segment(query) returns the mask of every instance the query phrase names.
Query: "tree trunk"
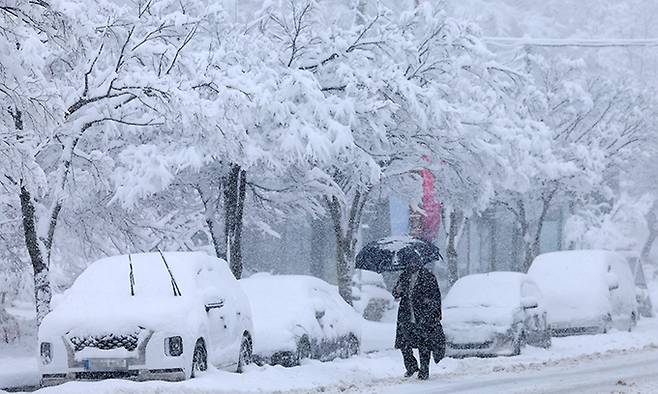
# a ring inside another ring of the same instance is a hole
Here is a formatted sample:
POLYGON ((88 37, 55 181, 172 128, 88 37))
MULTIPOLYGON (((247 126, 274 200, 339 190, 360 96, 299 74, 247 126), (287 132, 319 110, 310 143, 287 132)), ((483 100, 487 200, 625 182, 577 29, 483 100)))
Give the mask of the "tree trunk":
POLYGON ((489 213, 488 218, 489 231, 490 245, 490 264, 489 271, 492 272, 496 270, 497 264, 497 257, 496 259, 497 247, 496 241, 497 236, 496 231, 497 233, 497 225, 495 215, 495 209, 491 209, 489 213))
POLYGON ((326 241, 325 237, 326 233, 324 223, 321 219, 312 219, 310 224, 311 230, 310 243, 311 241, 310 250, 310 271, 311 275, 322 279, 325 275, 325 264, 326 260, 325 255, 326 245, 326 241))
MULTIPOLYGON (((194 185, 193 187, 197 192, 204 208, 204 219, 212 244, 216 257, 223 258, 226 256, 222 250, 222 241, 220 236, 218 233, 218 227, 215 219, 217 211, 216 206, 217 208, 216 200, 210 197, 214 193, 204 191, 200 185, 194 185)), ((214 196, 212 197, 216 198, 218 197, 214 196)))
MULTIPOLYGON (((60 210, 62 205, 60 200, 56 200, 54 208, 51 212, 46 245, 43 245, 38 234, 36 213, 31 194, 21 178, 20 185, 20 191, 19 198, 21 206, 21 210, 25 243, 33 268, 34 289, 36 313, 36 324, 37 330, 45 316, 50 312, 50 305, 52 294, 49 272, 50 252, 54 236, 54 232, 60 210), (48 258, 44 260, 44 254, 48 258)), ((23 138, 23 124, 22 111, 17 108, 8 111, 13 118, 16 131, 16 135, 19 140, 23 138)))
POLYGON ((214 219, 206 217, 205 221, 211 238, 211 242, 213 243, 213 248, 215 252, 216 257, 223 258, 224 254, 221 248, 221 241, 217 233, 216 224, 214 219))
POLYGON ((485 261, 483 257, 484 253, 485 235, 484 226, 484 222, 483 217, 480 217, 477 224, 478 244, 478 254, 477 258, 478 264, 477 272, 483 272, 487 270, 483 265, 485 261))
POLYGON ((349 248, 350 243, 343 225, 342 212, 340 203, 337 198, 334 196, 328 199, 329 211, 333 222, 336 241, 336 264, 337 282, 340 296, 350 305, 352 305, 351 272, 351 254, 349 248))
POLYGON ((236 279, 240 279, 242 274, 243 268, 241 245, 245 198, 246 192, 246 172, 239 165, 233 164, 223 186, 224 193, 225 215, 225 246, 226 248, 225 257, 229 264, 231 270, 236 279))
POLYGON ((644 244, 644 245, 641 252, 641 261, 644 263, 651 261, 649 258, 650 252, 653 244, 658 236, 658 231, 654 230, 656 229, 651 229, 648 237, 644 244))
POLYGON ((471 273, 471 250, 472 246, 471 233, 471 225, 472 227, 471 219, 467 219, 466 224, 465 222, 466 228, 466 238, 467 243, 466 246, 466 272, 469 276, 471 273))
POLYGON ((20 185, 20 200, 25 242, 31 261, 34 273, 34 288, 36 311, 36 323, 38 328, 43 319, 50 310, 50 303, 52 296, 49 277, 49 267, 47 263, 44 259, 43 250, 40 243, 36 227, 36 217, 35 208, 30 193, 24 185, 20 185))
POLYGON ((352 276, 354 269, 357 242, 359 234, 362 215, 364 206, 367 199, 368 191, 361 192, 357 191, 351 201, 349 211, 345 214, 341 203, 336 196, 327 197, 326 200, 329 207, 329 211, 334 227, 334 231, 336 239, 336 254, 337 282, 340 296, 350 305, 352 305, 352 276))
POLYGON ((524 261, 523 272, 527 272, 536 256, 540 254, 540 246, 542 230, 553 198, 557 190, 557 186, 545 191, 542 196, 542 208, 539 216, 537 220, 537 227, 532 239, 527 244, 527 252, 524 261))
POLYGON ((649 258, 652 246, 658 236, 658 219, 654 210, 658 207, 658 203, 654 203, 652 209, 647 213, 645 217, 649 233, 648 237, 643 246, 641 253, 641 261, 644 263, 650 261, 649 258))
POLYGON ((562 206, 559 207, 559 212, 557 230, 557 250, 563 250, 564 236, 564 229, 565 217, 564 210, 562 206))
MULTIPOLYGON (((570 202, 569 200, 568 208, 569 216, 573 216, 575 213, 575 203, 572 199, 570 202)), ((570 250, 574 250, 576 246, 575 242, 574 240, 570 240, 567 246, 567 249, 570 250)))
POLYGON ((457 239, 463 219, 463 212, 456 210, 451 210, 449 218, 450 221, 449 226, 447 248, 447 253, 448 280, 451 287, 459 278, 458 265, 457 239))
POLYGON ((520 270, 522 264, 520 256, 521 256, 522 240, 520 227, 517 220, 512 229, 511 248, 510 255, 511 265, 511 269, 516 270, 520 270))
POLYGON ((367 2, 367 0, 357 0, 356 3, 356 23, 359 25, 364 25, 365 23, 365 17, 367 2))
POLYGON ((522 272, 527 272, 527 268, 534 258, 532 251, 532 247, 531 243, 529 239, 530 228, 530 224, 527 218, 524 201, 520 200, 517 202, 518 210, 518 214, 517 218, 519 231, 519 235, 522 241, 523 247, 523 260, 518 268, 522 272))

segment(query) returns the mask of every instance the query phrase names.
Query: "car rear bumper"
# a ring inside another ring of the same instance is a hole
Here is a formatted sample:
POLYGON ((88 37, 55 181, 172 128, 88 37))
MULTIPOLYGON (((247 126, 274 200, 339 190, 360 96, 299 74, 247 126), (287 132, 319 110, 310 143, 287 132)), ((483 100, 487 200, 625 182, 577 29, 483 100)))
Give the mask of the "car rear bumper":
POLYGON ((551 335, 555 337, 569 336, 578 335, 588 335, 602 333, 606 331, 606 326, 602 324, 597 325, 569 326, 564 325, 560 326, 550 326, 551 335))
POLYGON ((469 343, 456 343, 448 342, 446 345, 446 356, 456 358, 471 357, 487 357, 510 356, 514 354, 514 349, 513 338, 506 338, 500 337, 485 342, 469 343))
POLYGON ((134 369, 110 371, 84 371, 61 373, 56 373, 42 374, 41 379, 41 383, 42 387, 56 385, 70 381, 94 381, 106 379, 122 379, 136 381, 161 380, 166 381, 181 381, 186 379, 186 374, 182 368, 171 368, 167 369, 134 369))

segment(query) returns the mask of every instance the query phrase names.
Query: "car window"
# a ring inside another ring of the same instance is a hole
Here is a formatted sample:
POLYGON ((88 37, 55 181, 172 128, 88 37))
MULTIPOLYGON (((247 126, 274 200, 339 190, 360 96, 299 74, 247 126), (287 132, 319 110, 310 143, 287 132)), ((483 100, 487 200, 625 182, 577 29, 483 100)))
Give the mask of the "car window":
POLYGON ((229 291, 230 283, 227 279, 223 277, 222 272, 210 264, 208 264, 197 271, 196 279, 197 291, 201 292, 209 300, 214 301, 215 298, 222 297, 226 297, 226 292, 229 291))
POLYGON ((458 280, 449 291, 443 303, 443 308, 482 307, 502 307, 506 308, 518 306, 520 303, 520 293, 518 281, 505 276, 490 275, 484 274, 477 274, 463 277, 458 280))
POLYGON ((534 282, 530 281, 524 281, 521 287, 521 296, 525 298, 525 297, 534 298, 538 300, 539 300, 540 296, 540 292, 537 285, 534 282))

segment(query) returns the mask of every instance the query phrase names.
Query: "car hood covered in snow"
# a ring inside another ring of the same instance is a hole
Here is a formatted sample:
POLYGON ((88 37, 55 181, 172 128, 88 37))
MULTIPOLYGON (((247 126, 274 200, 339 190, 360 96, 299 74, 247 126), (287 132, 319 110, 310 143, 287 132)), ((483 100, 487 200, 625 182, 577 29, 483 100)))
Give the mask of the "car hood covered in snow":
POLYGON ((535 281, 542 291, 544 298, 550 324, 559 326, 588 325, 599 321, 606 315, 611 313, 610 295, 606 276, 610 268, 611 252, 595 250, 581 250, 577 251, 565 251, 548 253, 540 255, 534 260, 527 274, 535 281))
POLYGON ((172 296, 170 300, 158 297, 123 299, 95 300, 87 302, 68 302, 60 306, 47 315, 42 324, 40 332, 49 334, 60 335, 68 333, 79 335, 94 335, 114 333, 130 333, 141 327, 153 331, 163 331, 175 333, 188 332, 189 321, 198 321, 204 318, 204 311, 202 307, 188 299, 172 296))
POLYGON ((487 341, 500 334, 504 334, 510 331, 514 324, 519 320, 517 314, 521 311, 512 307, 495 307, 474 306, 470 307, 454 307, 444 309, 442 323, 447 337, 449 341, 460 343, 481 342, 487 341))
POLYGON ((469 342, 483 342, 491 339, 498 334, 506 334, 521 318, 521 285, 526 279, 525 274, 514 272, 494 272, 483 274, 474 274, 462 277, 453 286, 446 297, 443 307, 443 318, 442 323, 449 341, 461 343, 469 342))
POLYGON ((174 295, 171 278, 159 254, 150 253, 131 255, 129 260, 127 255, 102 259, 90 265, 76 280, 72 287, 55 299, 53 310, 45 318, 40 328, 40 335, 61 335, 72 332, 78 335, 129 332, 133 332, 140 327, 155 331, 188 332, 191 327, 198 327, 205 317, 204 298, 195 285, 195 275, 212 264, 212 269, 223 269, 213 258, 202 253, 165 253, 165 258, 180 290, 181 295, 174 295), (130 261, 131 259, 134 282, 134 295, 131 295, 130 274, 130 261))
POLYGON ((297 345, 297 341, 304 333, 312 340, 316 338, 337 339, 352 332, 359 335, 360 317, 339 295, 335 287, 317 278, 300 275, 274 275, 260 273, 239 281, 248 296, 253 313, 255 337, 260 339, 254 342, 254 353, 267 356, 279 351, 294 351, 297 345), (317 317, 316 312, 323 312, 323 317, 317 317))

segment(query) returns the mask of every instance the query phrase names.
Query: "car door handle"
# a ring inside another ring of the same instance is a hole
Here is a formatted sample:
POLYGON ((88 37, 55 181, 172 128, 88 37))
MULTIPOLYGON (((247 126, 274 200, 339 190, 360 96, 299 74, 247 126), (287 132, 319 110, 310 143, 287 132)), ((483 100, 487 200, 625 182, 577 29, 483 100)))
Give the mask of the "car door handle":
POLYGON ((208 312, 212 309, 219 309, 223 307, 225 301, 221 300, 220 301, 212 303, 209 303, 205 304, 205 308, 206 312, 208 312))

